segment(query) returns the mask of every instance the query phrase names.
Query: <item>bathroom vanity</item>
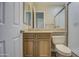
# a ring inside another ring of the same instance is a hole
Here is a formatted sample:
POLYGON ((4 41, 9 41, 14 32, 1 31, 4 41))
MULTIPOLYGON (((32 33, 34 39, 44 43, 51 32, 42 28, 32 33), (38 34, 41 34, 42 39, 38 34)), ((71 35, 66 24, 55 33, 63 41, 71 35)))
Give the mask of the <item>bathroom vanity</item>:
POLYGON ((64 30, 58 30, 60 31, 56 30, 50 31, 45 31, 41 30, 43 31, 24 31, 23 34, 23 56, 51 56, 51 38, 53 34, 53 33, 58 32, 64 32, 64 30))

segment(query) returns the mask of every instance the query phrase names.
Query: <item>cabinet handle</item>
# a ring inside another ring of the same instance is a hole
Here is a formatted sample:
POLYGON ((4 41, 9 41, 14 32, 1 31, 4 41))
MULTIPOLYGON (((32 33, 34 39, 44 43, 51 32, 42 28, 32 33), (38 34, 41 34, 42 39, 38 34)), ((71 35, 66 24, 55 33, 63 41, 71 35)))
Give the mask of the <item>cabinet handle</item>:
POLYGON ((20 33, 23 33, 23 30, 20 30, 20 33))

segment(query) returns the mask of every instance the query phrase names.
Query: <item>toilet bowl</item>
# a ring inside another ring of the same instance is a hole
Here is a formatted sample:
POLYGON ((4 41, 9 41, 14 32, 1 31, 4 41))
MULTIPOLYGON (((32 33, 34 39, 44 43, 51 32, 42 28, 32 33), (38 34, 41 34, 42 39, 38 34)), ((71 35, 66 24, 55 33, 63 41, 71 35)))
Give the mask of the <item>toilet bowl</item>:
POLYGON ((56 47, 56 51, 63 56, 71 56, 71 50, 66 46, 62 44, 57 44, 56 47))
POLYGON ((69 57, 67 56, 71 56, 71 51, 65 44, 64 46, 65 40, 65 36, 52 36, 52 41, 55 45, 56 51, 58 53, 63 57, 64 56, 69 57))

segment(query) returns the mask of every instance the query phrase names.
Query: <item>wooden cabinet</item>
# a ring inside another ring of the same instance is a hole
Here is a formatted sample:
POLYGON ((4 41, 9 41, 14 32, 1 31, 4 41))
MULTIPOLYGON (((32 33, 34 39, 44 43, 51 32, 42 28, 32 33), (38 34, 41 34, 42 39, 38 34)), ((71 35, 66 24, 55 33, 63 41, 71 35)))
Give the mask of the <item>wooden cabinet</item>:
POLYGON ((51 56, 51 34, 49 33, 24 33, 23 36, 23 52, 24 56, 51 56))

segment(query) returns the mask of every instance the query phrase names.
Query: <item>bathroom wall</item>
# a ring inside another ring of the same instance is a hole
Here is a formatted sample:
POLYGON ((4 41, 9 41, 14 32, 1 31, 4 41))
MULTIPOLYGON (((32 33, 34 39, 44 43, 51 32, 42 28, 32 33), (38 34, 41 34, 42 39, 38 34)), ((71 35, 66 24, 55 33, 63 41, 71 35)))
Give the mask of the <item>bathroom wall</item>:
POLYGON ((69 7, 68 12, 69 10, 68 19, 69 23, 68 24, 68 45, 71 50, 77 55, 79 56, 79 3, 75 2, 74 2, 70 4, 69 3, 69 7))

